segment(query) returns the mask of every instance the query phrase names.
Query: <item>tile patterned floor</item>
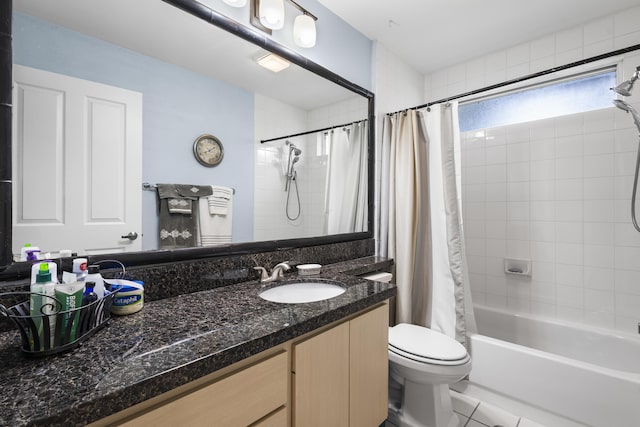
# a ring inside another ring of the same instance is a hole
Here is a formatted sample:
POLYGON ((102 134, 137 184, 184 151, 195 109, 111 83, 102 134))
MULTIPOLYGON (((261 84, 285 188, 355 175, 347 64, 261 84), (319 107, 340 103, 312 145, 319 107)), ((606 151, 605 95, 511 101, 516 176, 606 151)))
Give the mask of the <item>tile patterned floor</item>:
POLYGON ((454 391, 451 391, 453 409, 458 415, 460 419, 460 427, 545 427, 542 425, 534 422, 528 419, 516 416, 500 408, 477 399, 454 391))

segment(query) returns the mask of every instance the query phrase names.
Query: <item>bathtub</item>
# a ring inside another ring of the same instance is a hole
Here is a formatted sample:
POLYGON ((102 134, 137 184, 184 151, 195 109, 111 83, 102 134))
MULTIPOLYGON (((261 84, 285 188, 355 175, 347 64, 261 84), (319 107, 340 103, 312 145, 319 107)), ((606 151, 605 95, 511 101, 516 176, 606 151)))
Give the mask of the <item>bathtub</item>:
POLYGON ((589 426, 606 427, 640 427, 640 336, 618 333, 602 329, 585 327, 565 322, 524 315, 517 315, 477 305, 474 307, 479 333, 469 335, 470 350, 473 360, 473 366, 469 379, 470 383, 589 426))

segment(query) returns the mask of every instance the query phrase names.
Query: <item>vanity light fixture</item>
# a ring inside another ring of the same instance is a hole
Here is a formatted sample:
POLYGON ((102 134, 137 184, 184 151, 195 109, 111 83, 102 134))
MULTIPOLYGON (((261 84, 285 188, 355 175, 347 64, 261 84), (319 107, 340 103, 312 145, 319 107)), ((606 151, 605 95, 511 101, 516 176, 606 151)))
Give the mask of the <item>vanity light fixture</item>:
POLYGON ((289 67, 290 63, 286 60, 272 53, 268 53, 261 56, 256 60, 258 64, 267 69, 271 71, 276 73, 281 71, 289 67))
POLYGON ((294 21, 293 33, 294 41, 299 47, 308 48, 315 46, 316 40, 316 31, 315 20, 309 15, 305 13, 296 17, 294 21))
POLYGON ((270 29, 275 30, 282 29, 284 26, 284 20, 285 16, 284 11, 284 0, 259 0, 258 16, 262 25, 270 29))
MULTIPOLYGON (((284 0, 251 0, 251 13, 250 22, 256 27, 269 34, 272 34, 272 30, 278 30, 284 28, 285 15, 284 0)), ((298 16, 294 19, 293 34, 293 39, 296 45, 305 48, 309 48, 315 46, 316 42, 316 24, 317 18, 312 14, 293 0, 286 1, 303 14, 298 16)))
POLYGON ((233 7, 240 8, 246 6, 247 2, 247 0, 223 0, 224 3, 228 5, 233 7))

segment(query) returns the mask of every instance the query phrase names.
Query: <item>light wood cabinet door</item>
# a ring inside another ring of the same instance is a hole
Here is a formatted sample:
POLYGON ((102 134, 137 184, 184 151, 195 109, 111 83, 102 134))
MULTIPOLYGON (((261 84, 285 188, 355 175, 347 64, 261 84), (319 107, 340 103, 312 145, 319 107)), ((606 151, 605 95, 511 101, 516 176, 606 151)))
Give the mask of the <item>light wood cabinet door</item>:
POLYGON ((299 343, 295 344, 293 355, 293 414, 294 426, 303 427, 337 427, 348 426, 349 420, 349 323, 345 322, 327 331, 299 343))
POLYGON ((364 427, 379 426, 387 417, 388 405, 388 303, 353 319, 349 322, 350 330, 350 367, 349 371, 350 381, 350 427, 364 427))
POLYGON ((166 426, 222 426, 229 427, 250 425, 273 411, 286 404, 287 396, 288 359, 286 353, 285 352, 253 365, 191 393, 165 404, 123 424, 128 427, 149 426, 155 427, 166 426))

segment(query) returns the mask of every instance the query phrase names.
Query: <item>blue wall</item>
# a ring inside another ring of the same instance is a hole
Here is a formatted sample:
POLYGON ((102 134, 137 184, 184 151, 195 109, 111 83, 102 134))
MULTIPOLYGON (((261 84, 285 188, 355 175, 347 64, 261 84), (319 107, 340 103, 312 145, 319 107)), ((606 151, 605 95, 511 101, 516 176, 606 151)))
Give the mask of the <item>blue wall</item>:
MULTIPOLYGON (((14 13, 13 30, 13 49, 14 63, 132 90, 143 93, 143 181, 154 183, 210 184, 230 186, 236 189, 233 212, 233 242, 253 241, 254 148, 254 97, 250 92, 187 70, 81 34, 20 13, 14 13), (213 134, 223 141, 225 152, 224 161, 214 169, 199 166, 192 154, 193 141, 203 133, 213 134)), ((157 220, 155 192, 143 191, 143 250, 157 248, 157 220)))

